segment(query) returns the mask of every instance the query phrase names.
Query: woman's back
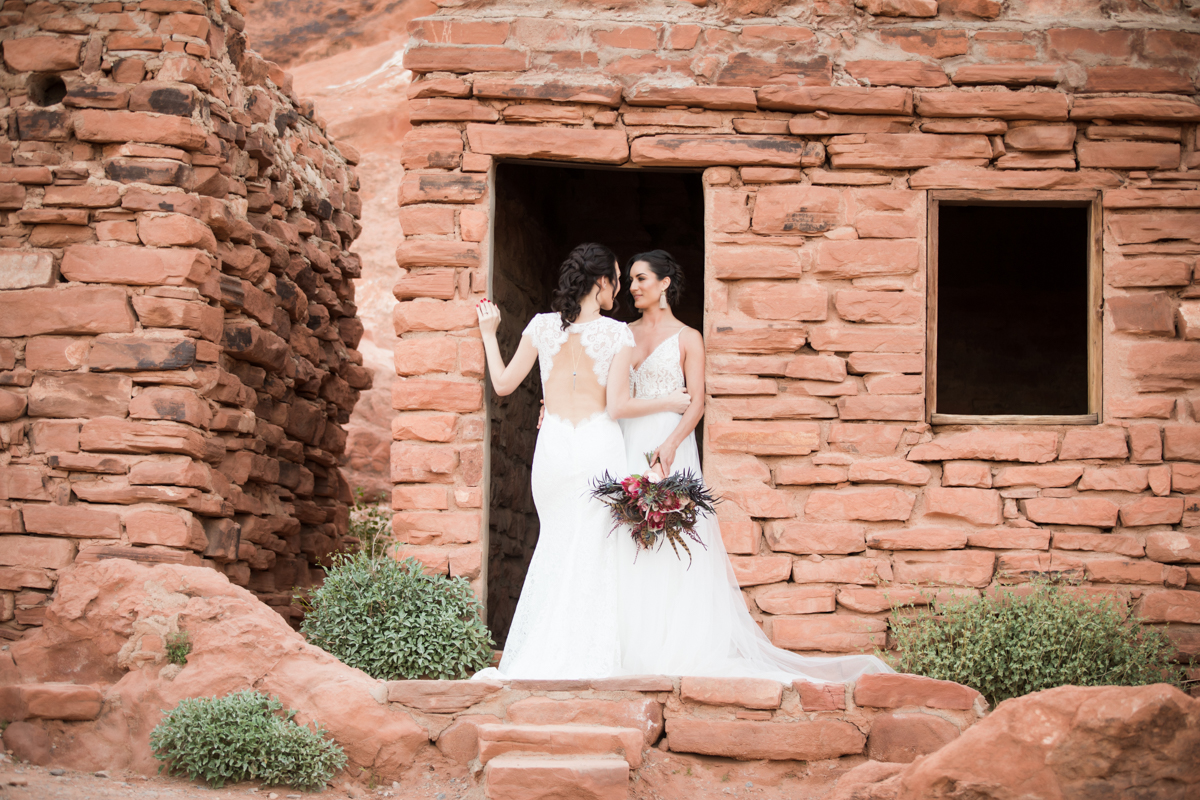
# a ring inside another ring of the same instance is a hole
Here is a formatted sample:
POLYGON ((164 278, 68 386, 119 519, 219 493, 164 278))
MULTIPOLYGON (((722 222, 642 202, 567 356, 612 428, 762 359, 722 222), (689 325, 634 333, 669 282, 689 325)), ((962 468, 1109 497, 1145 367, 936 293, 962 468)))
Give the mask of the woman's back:
POLYGON ((575 425, 605 411, 608 376, 613 359, 620 349, 633 344, 633 337, 626 325, 610 318, 600 317, 584 323, 573 323, 563 330, 559 313, 537 314, 522 333, 530 337, 537 350, 546 409, 546 413, 575 425))

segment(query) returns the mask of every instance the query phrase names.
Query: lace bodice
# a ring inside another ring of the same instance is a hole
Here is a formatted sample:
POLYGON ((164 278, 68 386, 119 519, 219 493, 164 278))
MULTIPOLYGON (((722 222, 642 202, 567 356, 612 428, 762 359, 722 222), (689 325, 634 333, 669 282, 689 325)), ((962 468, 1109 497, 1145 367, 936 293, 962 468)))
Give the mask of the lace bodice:
POLYGON ((630 367, 630 384, 631 396, 647 399, 663 396, 685 388, 685 378, 682 370, 679 338, 683 328, 661 343, 637 368, 630 367))
POLYGON ((591 360, 595 375, 600 386, 606 386, 612 360, 622 347, 632 347, 635 343, 632 333, 626 324, 607 317, 601 317, 586 323, 569 325, 566 330, 562 330, 560 316, 556 313, 536 314, 524 330, 523 335, 529 336, 538 352, 541 378, 544 386, 553 367, 553 359, 571 334, 579 334, 584 351, 591 360))

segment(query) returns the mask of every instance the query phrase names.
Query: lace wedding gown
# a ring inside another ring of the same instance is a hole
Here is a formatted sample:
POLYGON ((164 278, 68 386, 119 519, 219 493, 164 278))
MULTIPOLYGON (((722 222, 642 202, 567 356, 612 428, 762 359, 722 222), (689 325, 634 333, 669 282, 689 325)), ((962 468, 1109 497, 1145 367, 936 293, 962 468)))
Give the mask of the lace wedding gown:
MULTIPOLYGON (((716 517, 705 516, 696 527, 706 549, 688 539, 692 561, 681 551, 682 561, 667 543, 659 549, 637 553, 631 537, 618 531, 617 589, 620 605, 621 671, 627 674, 654 674, 722 677, 765 677, 787 682, 799 678, 815 681, 845 682, 865 673, 893 671, 875 656, 806 657, 773 646, 749 614, 719 532, 716 517)), ((640 399, 661 396, 685 388, 678 332, 660 344, 636 369, 631 369, 631 392, 640 399)), ((682 415, 665 412, 620 421, 630 472, 641 473, 649 469, 644 455, 658 447, 678 425, 682 415)), ((671 471, 692 470, 696 476, 702 475, 694 432, 678 447, 671 471)))
MULTIPOLYGON (((616 553, 619 535, 610 533, 612 524, 607 506, 590 496, 591 481, 606 471, 617 477, 628 474, 620 426, 603 410, 575 423, 546 412, 537 439, 531 472, 532 490, 540 524, 540 533, 514 615, 498 670, 490 668, 477 673, 473 678, 582 679, 607 677, 619 673, 621 660, 616 597, 616 553)), ((612 360, 620 349, 635 344, 626 324, 603 317, 562 330, 559 314, 537 314, 523 332, 536 346, 543 387, 548 386, 553 369, 572 371, 572 363, 555 364, 554 359, 570 335, 576 335, 598 383, 606 387, 612 360)))

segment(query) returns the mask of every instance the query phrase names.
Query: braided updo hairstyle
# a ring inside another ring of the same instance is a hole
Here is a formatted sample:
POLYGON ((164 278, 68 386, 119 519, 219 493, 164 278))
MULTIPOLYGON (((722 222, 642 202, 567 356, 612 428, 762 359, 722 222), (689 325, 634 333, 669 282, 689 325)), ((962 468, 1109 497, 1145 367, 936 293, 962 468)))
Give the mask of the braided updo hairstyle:
MULTIPOLYGON (((593 243, 585 243, 574 248, 560 267, 557 287, 554 291, 551 307, 561 315, 563 331, 577 319, 581 311, 580 300, 588 294, 601 278, 614 279, 616 271, 617 259, 613 251, 604 245, 593 243)), ((614 296, 614 310, 618 307, 614 296)))
POLYGON ((635 255, 628 261, 626 271, 631 276, 634 264, 638 262, 645 262, 659 280, 670 277, 671 281, 666 290, 668 304, 672 307, 677 306, 685 287, 685 281, 683 269, 666 250, 657 249, 635 255))

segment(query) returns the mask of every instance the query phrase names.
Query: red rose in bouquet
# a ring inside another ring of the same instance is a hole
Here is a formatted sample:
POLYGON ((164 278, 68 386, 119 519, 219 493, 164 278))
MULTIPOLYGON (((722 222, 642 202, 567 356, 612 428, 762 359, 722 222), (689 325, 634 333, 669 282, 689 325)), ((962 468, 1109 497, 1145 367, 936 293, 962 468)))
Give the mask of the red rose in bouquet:
MULTIPOLYGON (((712 513, 719 498, 714 497, 700 479, 689 470, 663 477, 652 469, 643 474, 635 474, 619 480, 606 473, 595 480, 592 495, 609 506, 614 523, 613 530, 623 525, 627 526, 639 552, 668 542, 680 559, 679 546, 688 553, 690 565, 691 552, 684 538, 689 538, 702 546, 706 546, 695 530, 696 523, 702 513, 712 513)), ((647 462, 651 460, 652 454, 647 454, 647 462)))

